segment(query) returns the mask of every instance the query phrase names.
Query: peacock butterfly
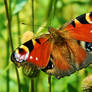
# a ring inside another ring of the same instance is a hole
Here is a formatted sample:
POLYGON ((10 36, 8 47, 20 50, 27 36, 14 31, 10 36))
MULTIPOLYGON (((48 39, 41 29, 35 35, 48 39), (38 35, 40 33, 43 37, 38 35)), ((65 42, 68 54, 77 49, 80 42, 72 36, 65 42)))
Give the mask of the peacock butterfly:
POLYGON ((57 30, 51 27, 50 29, 49 27, 49 34, 45 34, 38 37, 34 39, 31 39, 20 46, 13 52, 11 56, 11 60, 18 66, 23 66, 29 64, 30 64, 29 67, 31 67, 35 66, 35 69, 39 71, 40 70, 41 70, 51 75, 53 75, 57 77, 55 78, 60 78, 66 76, 67 76, 81 69, 86 67, 90 64, 92 63, 92 12, 90 12, 77 17, 69 22, 65 24, 57 30))

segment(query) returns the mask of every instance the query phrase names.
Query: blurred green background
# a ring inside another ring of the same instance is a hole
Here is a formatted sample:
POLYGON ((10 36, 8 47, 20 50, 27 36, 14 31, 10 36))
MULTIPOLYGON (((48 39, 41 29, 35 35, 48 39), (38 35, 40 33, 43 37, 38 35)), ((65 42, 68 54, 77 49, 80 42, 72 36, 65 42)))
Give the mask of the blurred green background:
MULTIPOLYGON (((92 0, 34 0, 34 34, 36 34, 39 28, 41 28, 44 24, 47 26, 40 30, 40 34, 42 34, 48 31, 48 26, 53 26, 51 27, 57 28, 61 26, 66 22, 82 14, 92 11, 92 0)), ((18 85, 16 73, 14 66, 15 67, 13 63, 11 63, 10 56, 12 52, 9 40, 8 22, 7 19, 6 14, 4 1, 2 0, 0 0, 0 92, 19 92, 18 89, 18 85)), ((21 39, 23 34, 28 31, 33 31, 32 28, 32 19, 33 21, 32 14, 32 0, 7 0, 8 4, 8 8, 10 16, 11 22, 11 30, 13 43, 14 49, 19 46, 20 43, 21 45, 21 39)), ((51 84, 52 92, 82 92, 82 83, 83 79, 92 73, 92 69, 90 65, 88 68, 80 70, 80 71, 75 73, 70 76, 67 76, 59 80, 52 76, 52 82, 51 84)), ((34 92, 49 92, 48 83, 48 75, 42 72, 40 72, 39 76, 34 79, 34 92)), ((23 75, 23 74, 21 69, 17 69, 19 70, 19 75, 21 87, 21 92, 31 92, 31 79, 23 75)))

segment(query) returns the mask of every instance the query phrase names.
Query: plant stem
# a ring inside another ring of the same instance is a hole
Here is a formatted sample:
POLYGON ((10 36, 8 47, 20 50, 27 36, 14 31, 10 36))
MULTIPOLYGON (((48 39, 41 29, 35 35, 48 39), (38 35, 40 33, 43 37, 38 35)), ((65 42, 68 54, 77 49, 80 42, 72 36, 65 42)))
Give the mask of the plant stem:
MULTIPOLYGON (((12 51, 14 50, 13 45, 12 37, 11 32, 11 13, 9 16, 8 7, 7 0, 4 0, 5 5, 6 15, 8 22, 8 26, 9 38, 10 43, 12 51)), ((9 9, 11 12, 10 6, 9 9)), ((11 2, 11 1, 12 0, 8 1, 11 2)))
POLYGON ((19 13, 17 13, 17 21, 18 33, 18 42, 19 46, 21 43, 20 34, 21 36, 20 29, 20 25, 19 20, 20 22, 19 17, 19 13))
MULTIPOLYGON (((19 17, 19 13, 16 14, 16 17, 17 17, 17 27, 19 28, 17 29, 18 30, 17 33, 18 33, 18 44, 21 45, 21 38, 20 37, 21 37, 21 30, 20 30, 20 17, 19 17)), ((21 87, 23 92, 28 92, 29 86, 28 86, 28 82, 25 76, 23 76, 23 79, 24 79, 24 85, 20 87, 21 87), (24 88, 24 86, 26 87, 24 88), (26 88, 26 89, 25 89, 26 88)))
POLYGON ((49 7, 47 11, 47 14, 46 19, 50 18, 50 16, 52 9, 53 1, 55 0, 50 0, 49 3, 48 7, 49 7))
MULTIPOLYGON (((54 19, 55 12, 56 8, 56 4, 57 0, 50 0, 49 3, 48 8, 49 6, 47 13, 46 19, 48 20, 48 25, 51 26, 52 19, 54 19), (52 16, 51 17, 51 15, 52 15, 52 16)), ((51 92, 51 75, 49 75, 48 78, 48 84, 49 92, 51 92)))
POLYGON ((49 85, 48 89, 49 87, 49 92, 51 92, 51 75, 48 75, 48 87, 49 85))
MULTIPOLYGON (((50 0, 48 6, 47 14, 46 15, 46 19, 48 23, 49 26, 51 26, 52 18, 51 14, 52 16, 52 13, 55 13, 53 12, 54 0, 50 0)), ((53 16, 54 18, 54 15, 53 16)))
POLYGON ((31 92, 34 92, 34 79, 31 79, 31 92))
MULTIPOLYGON (((57 0, 54 0, 53 2, 52 9, 52 13, 51 16, 52 14, 51 21, 52 22, 54 20, 56 9, 57 0)), ((51 22, 51 24, 52 24, 52 23, 51 22)))
MULTIPOLYGON (((32 0, 32 28, 34 34, 34 0, 32 0)), ((31 79, 31 92, 34 92, 34 79, 31 79)))
MULTIPOLYGON (((9 37, 6 43, 7 52, 6 55, 6 67, 9 63, 9 37)), ((11 91, 10 90, 10 88, 9 81, 10 81, 9 74, 9 68, 7 71, 7 92, 11 91)))
POLYGON ((34 34, 34 0, 32 0, 32 28, 34 34))
MULTIPOLYGON (((8 29, 9 39, 11 47, 12 53, 14 49, 13 44, 11 30, 11 16, 12 18, 11 13, 11 0, 9 2, 10 6, 9 4, 9 10, 8 12, 8 7, 7 0, 4 0, 5 7, 6 15, 8 22, 8 29)), ((16 75, 17 75, 18 87, 18 92, 21 92, 20 82, 18 70, 17 69, 15 65, 16 75)))

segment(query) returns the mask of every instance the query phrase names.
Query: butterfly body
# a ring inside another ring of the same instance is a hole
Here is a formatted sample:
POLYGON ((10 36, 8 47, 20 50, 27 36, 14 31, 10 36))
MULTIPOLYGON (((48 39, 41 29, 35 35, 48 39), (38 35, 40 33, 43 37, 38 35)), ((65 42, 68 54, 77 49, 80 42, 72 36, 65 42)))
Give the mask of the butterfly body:
POLYGON ((39 37, 35 39, 32 39, 26 42, 15 50, 12 55, 11 58, 14 63, 19 66, 25 66, 25 63, 29 63, 33 65, 28 66, 31 67, 36 66, 37 70, 42 70, 47 73, 53 75, 54 75, 58 78, 60 78, 71 74, 76 71, 81 69, 82 68, 86 67, 90 64, 92 63, 92 31, 91 33, 92 27, 92 13, 88 13, 83 15, 82 15, 73 20, 68 23, 67 23, 57 30, 51 27, 48 31, 49 31, 49 34, 46 34, 39 37), (86 46, 89 50, 90 51, 85 50, 87 49, 82 46, 84 45, 79 43, 82 43, 79 41, 86 41, 83 43, 87 42, 89 44, 86 46))

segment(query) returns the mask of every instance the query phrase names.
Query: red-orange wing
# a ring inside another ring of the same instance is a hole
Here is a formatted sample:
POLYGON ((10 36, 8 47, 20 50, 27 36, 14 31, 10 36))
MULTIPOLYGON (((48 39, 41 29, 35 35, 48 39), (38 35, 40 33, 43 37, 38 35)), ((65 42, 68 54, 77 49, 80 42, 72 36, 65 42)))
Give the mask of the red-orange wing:
POLYGON ((87 13, 77 17, 73 20, 67 24, 67 22, 63 27, 59 28, 62 29, 62 28, 68 31, 69 31, 69 35, 73 38, 77 40, 86 41, 87 42, 91 42, 92 44, 92 12, 88 13, 87 13))
MULTIPOLYGON (((52 45, 48 40, 47 42, 48 39, 43 37, 38 39, 32 40, 33 46, 32 52, 31 50, 28 58, 27 61, 28 62, 29 62, 37 66, 37 67, 44 68, 46 67, 49 61, 50 53, 51 53, 52 45)), ((31 48, 30 46, 29 48, 31 48)))

